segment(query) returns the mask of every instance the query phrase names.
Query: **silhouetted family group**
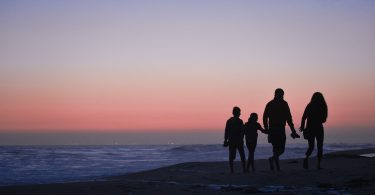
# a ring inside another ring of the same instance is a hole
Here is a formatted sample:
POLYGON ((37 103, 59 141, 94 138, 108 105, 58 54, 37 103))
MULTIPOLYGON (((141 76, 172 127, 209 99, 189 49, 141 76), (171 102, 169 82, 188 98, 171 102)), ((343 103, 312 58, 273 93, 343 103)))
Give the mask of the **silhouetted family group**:
MULTIPOLYGON (((286 140, 285 126, 287 122, 291 130, 291 137, 294 139, 300 137, 295 130, 290 110, 288 104, 284 99, 284 91, 279 88, 275 90, 274 99, 267 103, 263 115, 263 121, 264 129, 258 122, 258 115, 255 113, 251 113, 248 121, 244 124, 240 117, 241 111, 239 107, 233 107, 233 117, 227 120, 225 131, 224 145, 225 147, 229 146, 229 158, 230 172, 234 173, 233 164, 237 150, 239 152, 244 173, 245 172, 249 172, 250 165, 253 171, 255 170, 254 163, 254 154, 257 143, 258 134, 258 130, 268 135, 268 142, 272 144, 273 154, 269 159, 270 170, 274 170, 274 165, 276 165, 276 169, 280 171, 279 158, 284 152, 286 140), (246 162, 244 148, 244 138, 245 138, 248 151, 248 160, 246 165, 246 162)), ((303 134, 304 138, 308 140, 308 147, 305 158, 303 162, 303 168, 308 169, 308 159, 314 148, 315 138, 317 141, 318 154, 317 157, 318 163, 316 168, 321 169, 321 162, 323 151, 323 146, 324 132, 323 123, 326 122, 328 110, 327 105, 323 96, 319 91, 313 94, 310 102, 306 107, 302 118, 300 130, 303 134), (306 125, 305 127, 305 122, 307 119, 306 125)))

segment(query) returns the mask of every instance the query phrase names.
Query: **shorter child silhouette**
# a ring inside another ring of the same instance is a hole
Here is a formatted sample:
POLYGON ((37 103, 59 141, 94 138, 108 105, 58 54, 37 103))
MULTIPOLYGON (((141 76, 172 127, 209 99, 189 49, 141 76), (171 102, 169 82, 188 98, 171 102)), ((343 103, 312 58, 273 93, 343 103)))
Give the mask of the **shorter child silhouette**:
POLYGON ((255 113, 251 113, 250 118, 249 116, 248 122, 245 123, 245 133, 246 145, 248 149, 248 160, 246 169, 247 169, 248 172, 251 164, 252 168, 252 171, 255 171, 254 162, 254 154, 257 143, 258 134, 257 131, 259 130, 264 133, 266 134, 265 130, 262 127, 257 121, 258 119, 258 115, 255 113))

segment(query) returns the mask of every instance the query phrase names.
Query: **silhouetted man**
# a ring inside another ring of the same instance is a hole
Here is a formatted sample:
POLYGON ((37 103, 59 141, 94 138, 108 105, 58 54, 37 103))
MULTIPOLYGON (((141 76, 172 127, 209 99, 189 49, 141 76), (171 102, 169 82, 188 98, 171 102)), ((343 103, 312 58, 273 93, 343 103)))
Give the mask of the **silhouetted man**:
POLYGON ((230 172, 233 173, 234 171, 233 166, 233 162, 236 156, 236 152, 238 149, 241 158, 241 162, 243 167, 243 171, 246 172, 245 165, 244 141, 243 143, 244 136, 244 125, 243 121, 239 118, 241 111, 239 107, 234 107, 233 110, 233 117, 227 120, 225 130, 225 135, 224 146, 230 145, 229 146, 229 156, 230 172))
POLYGON ((292 118, 288 104, 284 99, 284 91, 279 88, 275 90, 275 94, 274 99, 269 102, 266 106, 263 116, 263 123, 265 130, 269 133, 268 140, 272 145, 273 149, 273 156, 269 158, 270 168, 273 171, 273 161, 275 162, 277 170, 280 170, 279 161, 279 156, 284 153, 285 148, 286 140, 285 126, 287 122, 292 132, 292 138, 299 138, 299 136, 294 128, 292 118))

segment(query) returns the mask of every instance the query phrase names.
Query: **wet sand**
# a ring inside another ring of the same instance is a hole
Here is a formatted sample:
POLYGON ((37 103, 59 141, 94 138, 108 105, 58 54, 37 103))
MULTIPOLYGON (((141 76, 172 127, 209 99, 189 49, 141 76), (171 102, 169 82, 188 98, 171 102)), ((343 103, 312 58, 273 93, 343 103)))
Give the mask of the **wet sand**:
POLYGON ((290 159, 281 161, 281 171, 271 171, 269 168, 268 160, 256 160, 255 164, 256 168, 255 172, 243 173, 240 163, 236 161, 234 174, 229 174, 229 169, 228 162, 198 162, 184 163, 143 172, 129 174, 108 178, 104 181, 77 182, 72 183, 16 186, 6 186, 0 187, 0 194, 118 194, 240 194, 253 193, 304 194, 325 193, 338 194, 342 193, 357 194, 375 194, 375 158, 365 157, 359 155, 366 154, 375 153, 375 148, 369 149, 337 152, 324 155, 322 163, 323 170, 316 170, 316 158, 310 158, 309 169, 306 170, 302 168, 302 159, 290 159))

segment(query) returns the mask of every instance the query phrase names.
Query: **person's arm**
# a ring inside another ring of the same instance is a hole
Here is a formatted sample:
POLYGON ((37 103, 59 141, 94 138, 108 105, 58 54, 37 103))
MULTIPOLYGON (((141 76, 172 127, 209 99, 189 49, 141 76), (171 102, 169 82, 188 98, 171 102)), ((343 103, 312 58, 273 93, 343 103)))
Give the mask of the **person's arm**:
POLYGON ((268 123, 269 113, 269 103, 268 103, 265 108, 263 115, 263 125, 265 130, 268 131, 269 129, 268 123))
POLYGON ((227 147, 229 142, 229 137, 230 125, 229 127, 230 122, 229 121, 231 120, 227 120, 225 128, 224 139, 223 147, 224 146, 225 147, 227 147))
POLYGON ((229 135, 229 119, 226 123, 225 130, 224 140, 225 142, 228 141, 229 135))
POLYGON ((321 122, 325 123, 327 119, 328 115, 328 109, 329 108, 325 107, 323 113, 323 121, 321 122))
POLYGON ((290 128, 292 133, 291 132, 291 136, 294 140, 296 138, 300 138, 300 137, 297 133, 294 127, 294 126, 291 113, 290 110, 290 109, 287 103, 286 102, 287 118, 287 122, 290 128))
POLYGON ((242 120, 240 118, 241 124, 241 140, 243 140, 245 136, 245 126, 242 120))
POLYGON ((262 133, 267 134, 269 133, 264 129, 262 127, 258 122, 257 125, 258 123, 257 127, 258 125, 257 129, 261 131, 262 133))
POLYGON ((294 126, 291 113, 290 109, 287 103, 286 104, 286 109, 287 119, 286 117, 287 121, 287 122, 292 132, 296 132, 294 126))
POLYGON ((307 114, 309 109, 309 105, 307 105, 305 109, 302 117, 301 122, 300 130, 301 132, 305 130, 305 122, 307 118, 307 114))

